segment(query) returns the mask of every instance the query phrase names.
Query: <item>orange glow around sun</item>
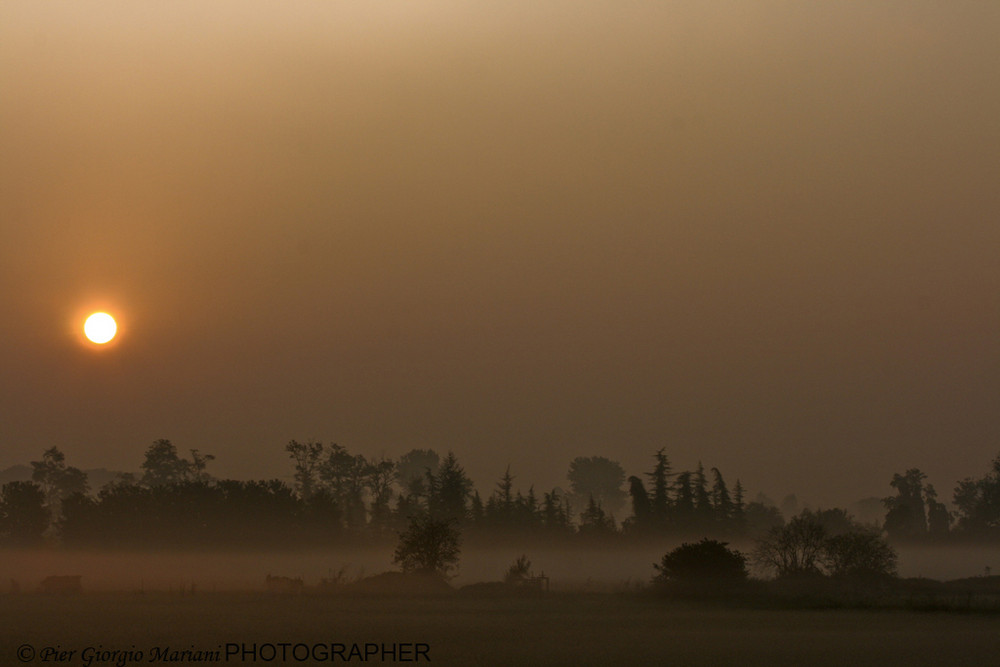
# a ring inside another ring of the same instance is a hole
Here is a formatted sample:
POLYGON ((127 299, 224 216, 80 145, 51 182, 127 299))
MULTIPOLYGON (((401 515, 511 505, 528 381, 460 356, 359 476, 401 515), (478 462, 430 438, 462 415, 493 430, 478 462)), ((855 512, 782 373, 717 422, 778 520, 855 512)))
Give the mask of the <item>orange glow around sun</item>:
POLYGON ((117 332, 117 325, 114 319, 110 314, 103 312, 97 312, 88 316, 84 324, 84 333, 88 340, 96 344, 104 345, 110 342, 115 336, 117 332))

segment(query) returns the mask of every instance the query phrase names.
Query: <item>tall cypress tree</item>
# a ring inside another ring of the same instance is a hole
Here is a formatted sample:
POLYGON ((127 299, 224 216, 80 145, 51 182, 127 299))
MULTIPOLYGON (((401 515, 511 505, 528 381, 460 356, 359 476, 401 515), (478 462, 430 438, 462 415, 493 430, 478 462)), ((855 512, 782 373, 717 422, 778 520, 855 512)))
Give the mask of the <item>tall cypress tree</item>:
POLYGON ((437 505, 436 509, 438 518, 451 519, 462 521, 467 519, 467 504, 473 485, 458 462, 453 452, 449 452, 441 464, 436 479, 437 505))
POLYGON ((731 522, 734 517, 734 505, 723 477, 721 473, 718 469, 713 467, 712 470, 714 477, 712 492, 712 499, 713 509, 717 520, 722 523, 727 524, 731 522))
POLYGON ((515 512, 515 497, 513 491, 513 483, 514 477, 511 473, 509 464, 503 476, 496 486, 494 492, 488 500, 486 508, 487 517, 494 526, 509 526, 513 524, 515 512))
POLYGON ((745 490, 738 478, 734 490, 734 512, 733 523, 735 531, 741 533, 745 530, 746 526, 745 503, 744 499, 745 495, 745 490))
POLYGON ((664 448, 660 448, 654 455, 656 463, 653 472, 647 473, 652 487, 652 496, 650 500, 652 519, 661 526, 665 526, 668 522, 671 508, 670 495, 671 477, 673 476, 669 460, 664 452, 664 448))
POLYGON ((651 501, 648 493, 645 488, 641 479, 635 476, 630 476, 628 480, 629 486, 629 492, 632 503, 633 517, 634 525, 638 528, 645 530, 651 526, 653 522, 653 511, 651 501))
POLYGON ((470 504, 470 516, 472 524, 476 526, 481 526, 484 524, 485 514, 485 509, 478 490, 473 493, 470 504))
POLYGON ((675 509, 675 514, 678 524, 684 528, 688 528, 694 523, 695 515, 695 494, 692 484, 692 473, 688 471, 680 473, 677 477, 676 485, 677 491, 675 509))
POLYGON ((693 477, 695 513, 697 517, 697 523, 703 526, 709 525, 712 521, 714 512, 703 465, 700 461, 693 477))

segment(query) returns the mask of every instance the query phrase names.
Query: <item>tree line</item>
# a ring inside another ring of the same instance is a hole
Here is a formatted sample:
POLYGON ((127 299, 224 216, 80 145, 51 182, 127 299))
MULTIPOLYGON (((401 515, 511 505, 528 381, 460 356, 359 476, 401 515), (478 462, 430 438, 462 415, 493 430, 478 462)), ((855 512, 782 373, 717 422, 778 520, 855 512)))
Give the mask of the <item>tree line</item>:
MULTIPOLYGON (((628 477, 619 462, 601 456, 573 458, 567 471, 568 490, 521 491, 509 466, 486 494, 477 489, 451 451, 443 457, 431 449, 414 449, 396 459, 366 457, 333 443, 291 441, 285 446, 292 468, 292 484, 277 479, 246 481, 214 478, 207 469, 215 457, 193 450, 183 457, 172 442, 161 438, 147 448, 139 475, 125 474, 92 494, 85 472, 66 464, 65 455, 55 447, 45 450, 40 461, 31 461, 32 481, 11 482, 0 488, 0 543, 26 545, 50 541, 83 546, 229 545, 233 546, 320 545, 397 535, 414 516, 453 522, 470 536, 538 535, 562 539, 615 539, 666 535, 729 538, 759 536, 786 524, 781 511, 761 498, 749 502, 739 479, 731 488, 718 468, 674 472, 664 448, 652 453, 649 471, 628 477)), ((984 478, 959 481, 954 497, 955 512, 948 510, 918 468, 894 476, 890 484, 896 493, 883 500, 887 512, 881 529, 892 539, 949 539, 957 536, 1000 537, 1000 455, 984 478)))

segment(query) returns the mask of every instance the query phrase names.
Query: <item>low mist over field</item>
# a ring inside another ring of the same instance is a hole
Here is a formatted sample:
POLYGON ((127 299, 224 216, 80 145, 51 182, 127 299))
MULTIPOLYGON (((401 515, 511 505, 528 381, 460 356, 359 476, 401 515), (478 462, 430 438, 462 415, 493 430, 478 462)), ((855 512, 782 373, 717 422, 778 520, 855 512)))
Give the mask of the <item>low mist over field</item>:
MULTIPOLYGON (((0 550, 0 582, 16 581, 23 592, 35 591, 46 576, 79 573, 85 591, 151 592, 190 591, 193 583, 196 591, 265 591, 265 575, 301 577, 307 586, 317 586, 321 580, 343 575, 349 581, 394 569, 391 546, 380 548, 333 549, 316 551, 224 552, 159 551, 155 552, 65 552, 46 550, 0 550)), ((529 556, 535 569, 548 575, 553 591, 621 592, 647 586, 655 574, 653 564, 680 542, 665 542, 637 547, 558 548, 520 545, 498 548, 474 547, 463 550, 460 567, 451 584, 457 586, 501 580, 506 570, 522 553, 529 556)), ((1000 546, 970 547, 912 547, 900 549, 900 576, 948 580, 983 575, 986 567, 1000 573, 1000 546)), ((734 544, 749 551, 750 544, 734 544)))

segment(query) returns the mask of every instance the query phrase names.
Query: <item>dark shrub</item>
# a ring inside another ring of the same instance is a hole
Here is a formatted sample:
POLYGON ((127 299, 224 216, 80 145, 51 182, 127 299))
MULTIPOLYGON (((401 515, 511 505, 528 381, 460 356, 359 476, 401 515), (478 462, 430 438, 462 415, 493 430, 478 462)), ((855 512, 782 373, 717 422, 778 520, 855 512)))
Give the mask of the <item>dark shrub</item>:
POLYGON ((705 587, 724 588, 747 580, 746 556, 738 551, 728 548, 728 543, 707 539, 703 539, 697 543, 685 543, 663 556, 661 563, 653 565, 658 572, 653 581, 658 585, 688 588, 695 587, 705 587))
POLYGON ((895 551, 878 532, 867 530, 857 530, 828 538, 825 547, 825 564, 831 576, 843 578, 876 579, 892 577, 896 575, 897 555, 895 551))
POLYGON ((411 518, 408 530, 401 534, 394 556, 394 562, 400 565, 404 573, 434 573, 446 577, 457 567, 460 551, 460 534, 453 519, 437 520, 427 516, 417 516, 411 518))

